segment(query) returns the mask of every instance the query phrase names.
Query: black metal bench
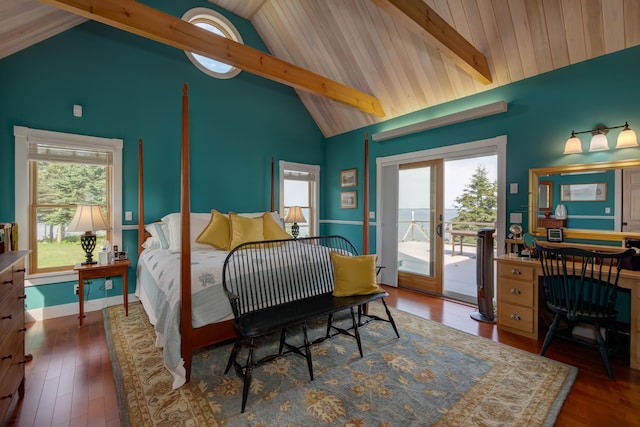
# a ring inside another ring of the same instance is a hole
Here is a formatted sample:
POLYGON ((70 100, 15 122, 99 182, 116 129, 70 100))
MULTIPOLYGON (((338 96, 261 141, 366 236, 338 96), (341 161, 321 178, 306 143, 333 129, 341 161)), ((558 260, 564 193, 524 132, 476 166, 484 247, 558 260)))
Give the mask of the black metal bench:
POLYGON ((346 334, 356 339, 361 358, 363 354, 358 328, 371 320, 382 320, 390 323, 399 338, 399 333, 384 299, 388 294, 383 291, 371 294, 339 297, 333 296, 334 276, 330 254, 332 250, 343 255, 357 256, 357 249, 346 239, 339 236, 323 236, 298 239, 245 243, 231 251, 225 261, 223 271, 223 285, 234 313, 234 328, 238 334, 224 374, 234 365, 235 370, 243 379, 242 413, 245 409, 253 369, 259 365, 289 353, 296 353, 306 358, 311 381, 313 378, 313 367, 310 346, 338 334, 346 334), (253 355, 257 337, 280 331, 280 341, 278 353, 266 356, 254 362, 253 355), (307 335, 306 320, 323 315, 328 315, 326 335, 310 343, 307 335), (286 341, 287 328, 296 325, 302 325, 304 340, 303 345, 293 345, 286 341), (350 328, 338 328, 332 322, 333 314, 350 308, 352 322, 350 328), (387 319, 366 313, 366 303, 381 299, 386 311, 387 319), (244 366, 236 360, 245 339, 249 341, 247 359, 244 366))

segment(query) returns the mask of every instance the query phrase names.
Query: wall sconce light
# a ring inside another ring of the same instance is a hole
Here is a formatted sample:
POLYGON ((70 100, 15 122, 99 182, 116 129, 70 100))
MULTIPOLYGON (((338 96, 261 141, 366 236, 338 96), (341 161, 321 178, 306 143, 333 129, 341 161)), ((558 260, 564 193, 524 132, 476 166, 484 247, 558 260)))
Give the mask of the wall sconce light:
POLYGON ((629 126, 626 121, 624 125, 609 127, 601 125, 591 130, 577 132, 572 131, 570 138, 566 141, 565 145, 564 154, 573 154, 582 152, 582 141, 575 135, 586 133, 591 133, 592 137, 589 148, 589 152, 608 150, 609 148, 608 140, 606 134, 612 129, 624 128, 618 136, 615 148, 625 148, 638 146, 637 135, 629 126))

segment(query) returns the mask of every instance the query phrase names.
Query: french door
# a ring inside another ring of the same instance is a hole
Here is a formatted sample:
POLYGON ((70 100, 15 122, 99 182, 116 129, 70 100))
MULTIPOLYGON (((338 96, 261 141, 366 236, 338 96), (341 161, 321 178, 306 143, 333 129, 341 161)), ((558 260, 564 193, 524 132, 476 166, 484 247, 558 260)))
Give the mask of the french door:
POLYGON ((398 241, 397 259, 398 265, 398 285, 438 294, 442 294, 443 238, 443 159, 436 159, 411 163, 406 163, 398 165, 398 184, 397 219, 398 241))

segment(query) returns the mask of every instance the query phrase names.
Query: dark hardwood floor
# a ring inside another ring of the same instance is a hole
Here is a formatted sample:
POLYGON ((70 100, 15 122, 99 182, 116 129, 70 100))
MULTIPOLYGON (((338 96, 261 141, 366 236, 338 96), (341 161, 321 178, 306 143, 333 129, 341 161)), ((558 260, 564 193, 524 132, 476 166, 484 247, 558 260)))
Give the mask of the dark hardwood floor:
MULTIPOLYGON (((18 402, 8 425, 24 426, 117 426, 119 422, 113 374, 106 344, 101 311, 87 314, 84 327, 78 329, 78 321, 75 315, 28 324, 26 350, 33 354, 33 359, 26 367, 26 394, 24 400, 18 402)), ((631 370, 620 358, 612 360, 616 382, 608 380, 597 351, 554 340, 546 355, 550 358, 579 367, 578 376, 557 420, 558 426, 640 426, 640 371, 631 370)), ((404 289, 387 288, 390 295, 386 301, 392 306, 470 333, 535 353, 539 351, 541 342, 498 331, 494 325, 477 322, 468 317, 474 307, 404 289)))

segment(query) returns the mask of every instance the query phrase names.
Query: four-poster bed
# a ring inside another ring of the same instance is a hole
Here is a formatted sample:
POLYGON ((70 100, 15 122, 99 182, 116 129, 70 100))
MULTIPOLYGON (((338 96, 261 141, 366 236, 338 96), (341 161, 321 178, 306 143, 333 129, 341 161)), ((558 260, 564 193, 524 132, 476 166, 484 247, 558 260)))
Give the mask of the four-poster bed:
MULTIPOLYGON (((190 380, 192 356, 193 351, 199 348, 229 340, 236 336, 231 317, 204 325, 200 315, 205 310, 201 307, 193 307, 202 303, 202 298, 193 299, 192 293, 195 287, 192 282, 195 275, 203 273, 196 270, 192 271, 192 255, 196 265, 203 264, 202 254, 197 252, 192 248, 193 242, 192 223, 198 214, 190 213, 190 159, 189 136, 188 88, 185 83, 183 87, 182 106, 181 186, 180 220, 179 273, 175 280, 180 286, 179 299, 176 303, 175 314, 180 319, 175 332, 168 330, 161 330, 156 326, 159 336, 158 340, 164 348, 168 343, 163 341, 173 335, 179 335, 179 351, 183 364, 179 362, 176 366, 167 366, 167 353, 165 347, 165 364, 174 376, 174 388, 178 387, 190 380)), ((146 259, 142 244, 147 240, 148 233, 144 223, 143 145, 140 139, 138 150, 138 190, 139 194, 138 211, 138 220, 139 257, 137 294, 141 293, 140 298, 152 324, 168 322, 159 318, 157 311, 163 312, 172 311, 166 303, 155 312, 150 306, 160 298, 152 292, 142 289, 140 276, 150 277, 150 260, 146 259)), ((365 143, 363 206, 363 254, 369 254, 368 184, 368 136, 365 143)), ((274 179, 274 159, 271 163, 271 212, 275 212, 274 179)), ((155 265, 167 263, 166 259, 158 258, 154 260, 155 265)), ((212 298, 221 299, 216 293, 212 298)), ((225 252, 215 250, 221 254, 225 256, 225 252)), ((198 222, 197 226, 201 227, 202 223, 198 222)))

